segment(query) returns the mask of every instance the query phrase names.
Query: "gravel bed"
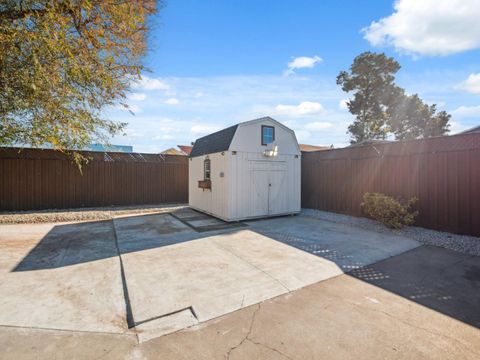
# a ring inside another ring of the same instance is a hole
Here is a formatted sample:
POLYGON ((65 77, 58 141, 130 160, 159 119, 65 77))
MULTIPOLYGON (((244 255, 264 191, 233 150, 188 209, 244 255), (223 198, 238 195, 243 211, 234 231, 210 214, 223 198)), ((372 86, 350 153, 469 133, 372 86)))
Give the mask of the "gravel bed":
POLYGON ((480 256, 480 238, 472 236, 454 234, 413 226, 400 229, 391 229, 374 220, 329 212, 311 209, 302 209, 302 214, 308 216, 320 219, 358 227, 382 233, 394 234, 411 238, 423 244, 437 246, 441 247, 469 255, 480 256))
POLYGON ((110 207, 88 208, 66 209, 54 209, 50 210, 0 213, 0 224, 15 224, 36 223, 65 222, 95 220, 106 220, 122 216, 134 214, 155 213, 160 213, 169 212, 187 206, 184 204, 178 204, 160 205, 155 205, 128 206, 110 207))

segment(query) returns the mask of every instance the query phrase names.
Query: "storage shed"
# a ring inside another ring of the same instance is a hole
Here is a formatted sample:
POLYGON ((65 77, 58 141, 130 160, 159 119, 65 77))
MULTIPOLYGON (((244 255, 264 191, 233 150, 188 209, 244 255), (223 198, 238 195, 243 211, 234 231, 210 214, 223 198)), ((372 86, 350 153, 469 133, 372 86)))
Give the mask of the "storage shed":
POLYGON ((212 215, 226 221, 234 221, 255 218, 299 213, 301 206, 300 202, 301 152, 294 131, 270 117, 264 117, 235 125, 196 140, 190 155, 189 164, 189 206, 195 209, 212 215))

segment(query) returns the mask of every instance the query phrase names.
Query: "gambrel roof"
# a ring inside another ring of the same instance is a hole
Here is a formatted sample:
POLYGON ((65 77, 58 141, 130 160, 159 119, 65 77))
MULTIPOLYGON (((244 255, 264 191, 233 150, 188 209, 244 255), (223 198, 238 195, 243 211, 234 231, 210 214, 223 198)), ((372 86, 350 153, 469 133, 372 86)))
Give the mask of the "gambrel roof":
POLYGON ((227 128, 211 134, 198 139, 195 142, 192 150, 189 157, 195 157, 208 154, 215 153, 228 150, 238 126, 238 124, 227 128))

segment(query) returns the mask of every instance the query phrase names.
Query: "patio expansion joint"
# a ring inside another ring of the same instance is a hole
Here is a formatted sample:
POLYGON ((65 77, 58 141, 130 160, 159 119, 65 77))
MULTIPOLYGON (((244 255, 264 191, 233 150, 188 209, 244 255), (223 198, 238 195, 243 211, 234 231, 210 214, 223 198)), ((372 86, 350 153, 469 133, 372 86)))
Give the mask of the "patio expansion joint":
MULTIPOLYGON (((220 245, 215 241, 213 241, 214 245, 220 249, 236 257, 251 266, 258 270, 282 286, 287 292, 291 292, 292 290, 290 289, 283 283, 281 281, 270 274, 256 265, 252 263, 246 259, 232 251, 220 245)), ((242 303, 243 305, 243 301, 242 299, 242 303)))
POLYGON ((118 240, 114 218, 111 221, 115 243, 120 265, 120 272, 125 303, 126 318, 128 329, 131 329, 135 327, 135 323, 129 295, 125 272, 123 262, 119 245, 118 240))

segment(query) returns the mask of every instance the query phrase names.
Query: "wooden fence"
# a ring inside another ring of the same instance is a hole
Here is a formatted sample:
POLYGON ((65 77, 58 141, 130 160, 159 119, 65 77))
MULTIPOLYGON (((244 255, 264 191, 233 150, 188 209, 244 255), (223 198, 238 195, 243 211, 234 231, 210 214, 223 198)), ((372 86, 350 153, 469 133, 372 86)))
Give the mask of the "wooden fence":
POLYGON ((175 203, 188 203, 188 158, 184 156, 130 153, 82 152, 92 160, 83 168, 83 176, 67 156, 52 150, 26 149, 20 152, 14 148, 0 148, 0 211, 11 211, 41 209, 51 209, 121 205, 175 203))
POLYGON ((406 141, 382 144, 360 145, 342 149, 312 152, 302 154, 302 207, 322 210, 358 216, 362 214, 360 205, 364 192, 379 192, 396 197, 409 198, 415 196, 419 199, 417 205, 419 215, 416 222, 419 226, 462 234, 480 235, 480 133, 441 137, 422 140, 406 141))

